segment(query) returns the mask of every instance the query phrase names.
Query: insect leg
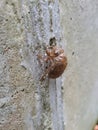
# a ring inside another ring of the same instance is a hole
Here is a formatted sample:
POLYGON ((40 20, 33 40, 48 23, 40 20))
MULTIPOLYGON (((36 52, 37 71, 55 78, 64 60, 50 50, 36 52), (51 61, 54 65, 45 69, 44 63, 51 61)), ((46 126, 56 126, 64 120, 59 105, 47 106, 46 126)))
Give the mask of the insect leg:
POLYGON ((43 81, 46 77, 46 76, 50 71, 52 69, 55 67, 54 64, 51 64, 46 70, 42 76, 41 75, 40 81, 43 81))

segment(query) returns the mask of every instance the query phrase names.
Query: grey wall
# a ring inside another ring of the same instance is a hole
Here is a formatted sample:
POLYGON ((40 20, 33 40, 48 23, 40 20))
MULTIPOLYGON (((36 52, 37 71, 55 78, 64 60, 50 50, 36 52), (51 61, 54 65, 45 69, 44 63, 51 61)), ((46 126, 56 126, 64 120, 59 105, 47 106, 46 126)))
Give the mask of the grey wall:
MULTIPOLYGON (((98 118, 98 62, 98 20, 98 0, 60 0, 60 13, 63 41, 66 45, 65 52, 68 58, 68 65, 64 75, 64 96, 65 112, 65 116, 66 130, 91 130, 94 124, 98 118)), ((14 0, 0 0, 0 130, 25 130, 29 129, 30 130, 33 128, 31 118, 36 114, 35 107, 36 102, 34 97, 35 95, 34 90, 37 90, 33 84, 32 77, 30 73, 24 68, 20 65, 22 60, 21 58, 20 51, 23 46, 25 39, 24 31, 21 25, 21 19, 23 19, 21 16, 21 5, 20 1, 14 0)))
POLYGON ((92 130, 92 128, 94 124, 98 118, 98 1, 96 0, 62 0, 60 5, 61 13, 61 21, 64 34, 64 39, 66 40, 67 44, 66 51, 68 58, 68 65, 67 70, 65 73, 65 77, 64 98, 65 106, 66 126, 66 130, 92 130))

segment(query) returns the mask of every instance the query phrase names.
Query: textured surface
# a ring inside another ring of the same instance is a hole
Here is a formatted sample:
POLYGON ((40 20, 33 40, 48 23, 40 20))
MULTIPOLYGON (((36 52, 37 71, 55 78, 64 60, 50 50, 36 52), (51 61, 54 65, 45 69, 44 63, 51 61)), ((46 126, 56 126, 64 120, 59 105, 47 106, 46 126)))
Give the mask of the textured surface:
POLYGON ((65 72, 64 81, 64 92, 65 112, 65 116, 63 113, 63 103, 62 96, 61 79, 58 79, 55 83, 55 80, 50 80, 49 88, 47 87, 41 87, 47 84, 46 83, 40 86, 38 82, 38 73, 35 71, 38 70, 37 66, 33 68, 30 64, 37 64, 31 60, 32 56, 30 46, 32 49, 32 40, 31 29, 32 29, 34 44, 37 41, 42 44, 43 42, 48 44, 50 37, 54 37, 54 33, 57 39, 57 43, 61 43, 61 38, 59 18, 58 13, 58 1, 56 1, 54 6, 54 0, 50 0, 50 5, 48 10, 47 7, 47 2, 44 0, 40 0, 41 3, 36 5, 37 0, 30 0, 33 5, 35 4, 34 8, 32 8, 30 3, 26 2, 29 0, 0 0, 0 130, 32 130, 37 125, 37 130, 50 130, 52 125, 55 130, 63 130, 63 114, 65 117, 66 130, 91 130, 98 117, 98 59, 98 0, 60 0, 60 16, 61 24, 63 32, 63 39, 62 43, 64 49, 66 45, 66 51, 68 59, 68 66, 65 72), (50 107, 52 110, 52 124, 50 115, 51 114, 50 107), (40 128, 42 121, 44 123, 44 127, 40 128), (34 18, 36 19, 31 19, 31 11, 34 18), (40 16, 45 19, 37 19, 40 16), (31 28, 32 24, 36 25, 31 28), (42 120, 38 118, 42 116, 42 120), (40 15, 35 13, 40 12, 40 15), (36 74, 33 76, 32 76, 34 72, 36 74), (27 53, 29 49, 30 53, 27 53), (32 82, 35 80, 36 78, 36 82, 32 82), (41 23, 46 23, 44 25, 41 23), (51 24, 48 23, 51 22, 51 24))
POLYGON ((61 45, 60 19, 59 14, 59 6, 58 1, 51 1, 37 0, 33 1, 23 0, 19 1, 9 0, 8 2, 6 1, 0 1, 1 9, 0 15, 1 19, 1 31, 0 29, 1 37, 1 50, 0 48, 1 54, 1 78, 2 82, 0 88, 1 92, 0 103, 0 130, 7 130, 7 129, 11 130, 15 129, 16 130, 47 130, 51 129, 56 130, 64 130, 63 109, 63 102, 62 93, 61 86, 62 88, 61 77, 57 80, 50 80, 42 83, 41 84, 39 80, 44 70, 44 62, 38 61, 38 53, 44 54, 45 47, 50 44, 51 38, 55 37, 57 45, 61 45))

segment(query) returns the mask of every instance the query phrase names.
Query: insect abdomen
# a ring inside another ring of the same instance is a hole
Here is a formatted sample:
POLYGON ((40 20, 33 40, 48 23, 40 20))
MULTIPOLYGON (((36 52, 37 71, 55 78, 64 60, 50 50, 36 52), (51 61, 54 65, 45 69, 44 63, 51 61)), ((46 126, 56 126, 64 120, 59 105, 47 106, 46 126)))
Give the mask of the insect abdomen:
POLYGON ((60 76, 61 76, 65 69, 67 65, 67 59, 65 57, 65 61, 64 59, 62 63, 62 61, 56 64, 53 70, 50 70, 48 77, 49 75, 49 78, 54 78, 52 79, 57 78, 60 76))

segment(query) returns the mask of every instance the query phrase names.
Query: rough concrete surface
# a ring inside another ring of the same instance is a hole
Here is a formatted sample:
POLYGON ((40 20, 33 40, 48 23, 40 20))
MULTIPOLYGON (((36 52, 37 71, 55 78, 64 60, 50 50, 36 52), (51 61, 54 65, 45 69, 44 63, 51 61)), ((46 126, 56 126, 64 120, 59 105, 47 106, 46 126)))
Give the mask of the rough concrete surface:
POLYGON ((23 44, 23 38, 22 33, 23 31, 21 25, 21 21, 20 6, 20 2, 16 0, 1 0, 0 3, 0 130, 27 130, 25 123, 26 122, 24 121, 29 119, 29 115, 27 115, 28 111, 31 112, 31 116, 33 114, 34 116, 34 109, 35 111, 34 104, 34 98, 33 100, 34 92, 33 94, 34 87, 32 79, 32 77, 28 71, 20 65, 21 63, 21 59, 20 50, 23 44), (29 105, 32 106, 33 112, 30 110, 29 109, 29 105))
MULTIPOLYGON (((64 92, 65 114, 65 118, 66 130, 91 130, 98 117, 98 59, 97 61, 98 55, 98 0, 60 0, 60 15, 63 39, 64 42, 67 43, 66 48, 66 52, 68 59, 68 66, 65 72, 64 77, 65 81, 64 82, 64 92)), ((20 51, 23 47, 24 41, 25 41, 24 32, 22 25, 21 4, 20 0, 0 0, 0 130, 31 130, 33 127, 32 116, 34 117, 36 114, 35 103, 36 92, 35 94, 36 89, 33 82, 32 77, 28 70, 21 66, 22 59, 20 51)))
POLYGON ((1 88, 0 112, 0 118, 1 120, 0 125, 0 129, 4 130, 8 129, 9 130, 14 130, 12 129, 19 130, 47 130, 51 129, 58 130, 56 129, 64 130, 63 109, 62 87, 61 78, 57 80, 45 80, 42 84, 39 80, 40 76, 41 78, 42 73, 44 62, 42 62, 38 61, 38 52, 44 53, 45 47, 50 44, 51 39, 55 37, 57 45, 60 45, 61 39, 60 27, 59 10, 59 6, 58 1, 49 1, 39 0, 31 1, 25 0, 17 1, 12 0, 8 1, 0 1, 1 9, 0 13, 1 19, 1 35, 5 35, 1 37, 1 57, 4 57, 1 60, 2 65, 1 72, 4 77, 0 77, 2 81, 1 88), (39 67, 39 62, 41 63, 39 67))

